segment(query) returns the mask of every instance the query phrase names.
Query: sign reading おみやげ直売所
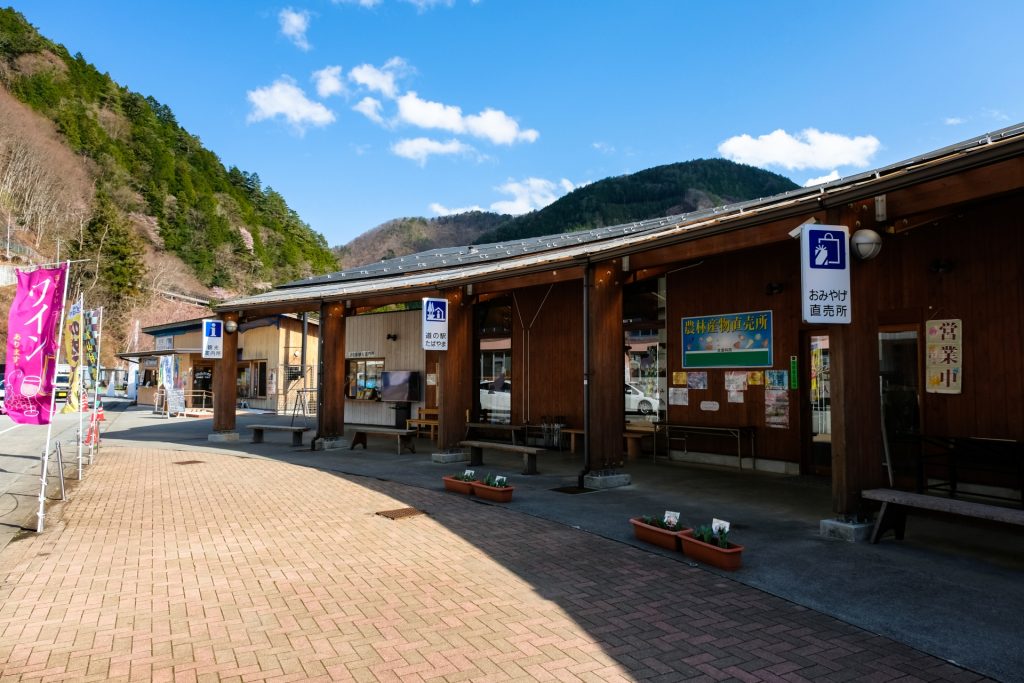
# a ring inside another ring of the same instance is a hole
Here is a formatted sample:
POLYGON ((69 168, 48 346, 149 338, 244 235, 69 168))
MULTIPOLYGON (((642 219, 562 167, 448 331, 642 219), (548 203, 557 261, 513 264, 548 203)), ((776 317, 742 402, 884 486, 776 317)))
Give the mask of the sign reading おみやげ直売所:
POLYGON ((772 310, 682 318, 683 357, 681 365, 685 368, 719 368, 772 367, 772 310))
POLYGON ((448 322, 447 315, 448 303, 447 299, 425 298, 422 301, 422 349, 427 350, 448 350, 448 322))
POLYGON ((849 235, 847 226, 804 224, 800 232, 802 320, 807 323, 828 324, 849 324, 851 320, 849 244, 849 235))
POLYGON ((219 359, 223 357, 223 321, 216 319, 204 319, 202 322, 202 358, 219 359))

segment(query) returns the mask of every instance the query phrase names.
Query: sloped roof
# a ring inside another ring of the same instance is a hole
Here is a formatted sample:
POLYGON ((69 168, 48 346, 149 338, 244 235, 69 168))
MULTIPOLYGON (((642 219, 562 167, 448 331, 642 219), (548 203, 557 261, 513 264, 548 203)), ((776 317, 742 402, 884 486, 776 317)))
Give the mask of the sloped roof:
POLYGON ((1022 154, 1018 144, 1024 142, 1024 122, 874 170, 811 187, 787 191, 777 195, 689 213, 590 230, 481 245, 436 249, 280 285, 275 290, 227 301, 215 307, 218 312, 251 309, 272 305, 304 305, 398 292, 409 293, 411 299, 417 292, 598 261, 717 231, 743 227, 749 222, 762 222, 777 212, 810 212, 851 194, 871 196, 931 178, 956 173, 966 166, 992 163, 1004 155, 1022 154))

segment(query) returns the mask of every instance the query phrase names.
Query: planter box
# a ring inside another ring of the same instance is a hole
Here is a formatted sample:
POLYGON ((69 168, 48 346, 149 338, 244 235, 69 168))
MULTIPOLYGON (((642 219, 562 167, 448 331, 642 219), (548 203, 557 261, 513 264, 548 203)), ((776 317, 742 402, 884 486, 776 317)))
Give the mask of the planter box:
POLYGON ((635 537, 639 540, 659 546, 669 550, 678 550, 678 540, 681 533, 691 531, 689 528, 682 531, 672 531, 644 523, 640 518, 631 518, 630 521, 633 526, 635 537))
POLYGON ((679 539, 682 544, 683 554, 695 560, 722 569, 731 571, 738 569, 741 565, 743 546, 730 543, 729 548, 722 548, 716 545, 706 543, 692 536, 692 529, 681 532, 679 539))
POLYGON ((481 482, 472 482, 473 494, 482 499, 497 502, 509 502, 512 498, 514 487, 510 486, 506 487, 494 487, 481 482))
POLYGON ((475 482, 469 482, 456 479, 450 476, 444 476, 443 479, 445 489, 451 491, 467 495, 472 495, 475 482))

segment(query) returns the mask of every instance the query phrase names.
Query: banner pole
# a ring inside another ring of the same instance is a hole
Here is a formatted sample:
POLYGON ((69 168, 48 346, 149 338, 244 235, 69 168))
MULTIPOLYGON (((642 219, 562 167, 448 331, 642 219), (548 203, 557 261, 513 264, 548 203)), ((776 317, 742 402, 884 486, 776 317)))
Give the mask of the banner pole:
MULTIPOLYGON (((37 514, 37 533, 41 533, 44 529, 47 470, 56 399, 56 392, 51 389, 50 417, 48 422, 46 444, 41 459, 41 484, 39 498, 39 508, 37 514)), ((70 260, 65 262, 64 281, 64 289, 61 301, 61 313, 56 346, 56 354, 54 374, 56 374, 56 367, 59 363, 60 353, 66 309, 66 297, 70 276, 70 260)))
MULTIPOLYGON (((77 455, 78 473, 78 480, 82 480, 83 454, 83 442, 84 438, 83 431, 83 408, 82 397, 88 395, 85 380, 84 373, 82 373, 84 341, 84 324, 80 326, 79 342, 78 389, 78 405, 79 422, 77 455)), ((84 293, 80 293, 79 302, 79 307, 82 312, 84 322, 84 293)))
POLYGON ((96 344, 97 348, 96 359, 96 368, 95 377, 93 385, 94 393, 93 412, 94 422, 96 430, 95 440, 96 442, 95 447, 90 447, 89 458, 89 464, 93 465, 93 455, 99 446, 99 437, 101 427, 99 423, 99 381, 102 368, 102 339, 103 317, 104 309, 101 305, 99 309, 99 320, 96 332, 96 344))

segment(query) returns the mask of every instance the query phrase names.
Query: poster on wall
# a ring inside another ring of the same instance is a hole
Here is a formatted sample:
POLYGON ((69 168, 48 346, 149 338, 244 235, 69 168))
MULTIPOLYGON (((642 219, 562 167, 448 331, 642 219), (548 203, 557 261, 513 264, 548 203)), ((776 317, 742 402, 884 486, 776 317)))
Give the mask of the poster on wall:
POLYGON ((725 374, 725 387, 727 391, 737 392, 741 392, 746 390, 748 386, 748 379, 746 371, 727 371, 725 374))
POLYGON ((765 392, 765 425, 772 428, 787 428, 790 426, 789 421, 789 402, 787 390, 782 389, 767 389, 765 392))
POLYGON ((744 391, 736 390, 728 390, 727 393, 727 399, 729 403, 744 403, 744 391))
POLYGON ((723 368, 768 367, 772 366, 772 310, 682 318, 683 362, 683 368, 723 368))
POLYGON ((926 389, 927 393, 960 394, 962 390, 962 319, 926 320, 926 389))
POLYGON ((786 370, 769 370, 765 372, 766 380, 766 388, 776 390, 786 389, 788 382, 788 374, 786 370))
POLYGON ((689 372, 687 375, 687 389, 707 389, 707 372, 689 372))
POLYGON ((690 391, 687 388, 669 387, 669 405, 688 406, 689 404, 688 396, 690 391))

